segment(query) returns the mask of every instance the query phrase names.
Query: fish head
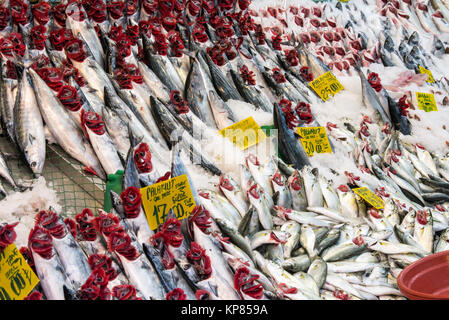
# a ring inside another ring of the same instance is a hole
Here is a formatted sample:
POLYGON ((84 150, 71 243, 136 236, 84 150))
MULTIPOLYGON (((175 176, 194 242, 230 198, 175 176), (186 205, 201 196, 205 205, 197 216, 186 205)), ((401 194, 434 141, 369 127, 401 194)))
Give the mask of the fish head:
POLYGON ((54 253, 52 243, 52 238, 50 232, 44 228, 38 225, 36 225, 30 232, 28 240, 28 247, 37 254, 43 258, 48 260, 52 258, 54 253))
POLYGON ((235 188, 235 183, 230 176, 226 175, 221 175, 219 181, 219 186, 222 191, 224 189, 232 192, 235 188))

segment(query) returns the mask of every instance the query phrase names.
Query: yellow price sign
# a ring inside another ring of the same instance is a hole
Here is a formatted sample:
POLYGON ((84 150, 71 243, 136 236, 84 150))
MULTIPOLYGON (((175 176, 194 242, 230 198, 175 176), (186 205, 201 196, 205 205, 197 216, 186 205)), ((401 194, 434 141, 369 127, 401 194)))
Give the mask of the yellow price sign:
POLYGON ((249 117, 230 126, 219 131, 219 134, 226 138, 230 140, 235 144, 242 150, 244 150, 262 141, 267 138, 266 134, 263 131, 260 126, 256 123, 252 116, 249 117))
POLYGON ((171 208, 174 212, 179 221, 188 217, 196 206, 189 183, 188 179, 186 174, 164 181, 160 182, 141 189, 140 190, 142 197, 142 204, 151 230, 155 230, 157 227, 165 222, 171 208))
POLYGON ((435 83, 435 80, 434 79, 431 71, 419 65, 419 69, 420 73, 426 74, 428 75, 428 79, 426 81, 430 83, 435 83))
POLYGON ((325 129, 324 127, 298 127, 297 131, 300 136, 300 140, 306 152, 309 157, 313 156, 314 153, 332 153, 332 149, 325 129))
POLYGON ((321 97, 323 101, 327 101, 331 95, 332 96, 345 88, 343 86, 330 71, 328 71, 314 80, 309 83, 310 87, 321 97))
POLYGON ((371 191, 369 188, 365 187, 360 187, 362 188, 356 188, 352 189, 352 190, 366 201, 375 208, 378 209, 383 209, 384 207, 384 201, 371 191))
POLYGON ((434 95, 430 93, 428 93, 416 92, 416 96, 418 103, 419 109, 426 111, 424 112, 438 111, 434 95))
POLYGON ((0 300, 22 300, 29 295, 29 294, 40 281, 32 269, 28 264, 25 259, 15 245, 16 244, 11 244, 4 249, 0 254, 0 300))

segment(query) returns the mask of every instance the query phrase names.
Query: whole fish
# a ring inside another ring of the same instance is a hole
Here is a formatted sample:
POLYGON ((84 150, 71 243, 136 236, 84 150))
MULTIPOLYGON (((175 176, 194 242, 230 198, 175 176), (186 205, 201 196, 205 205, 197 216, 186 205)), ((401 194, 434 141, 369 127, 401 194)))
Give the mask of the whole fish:
POLYGON ((1 60, 0 65, 1 68, 0 73, 0 96, 1 116, 2 124, 9 138, 13 142, 15 142, 14 125, 14 107, 16 99, 18 88, 18 81, 15 79, 11 79, 6 77, 6 73, 4 71, 4 62, 5 61, 1 60))
POLYGON ((305 165, 309 165, 310 163, 306 154, 302 146, 298 141, 298 140, 288 127, 287 127, 285 118, 279 105, 277 103, 274 108, 274 120, 275 126, 279 131, 279 137, 280 141, 279 150, 282 156, 288 163, 292 164, 294 168, 299 170, 303 168, 305 165))
POLYGON ((208 99, 210 108, 212 112, 216 126, 220 130, 224 129, 232 125, 237 122, 236 118, 232 111, 223 100, 219 97, 215 91, 210 90, 208 94, 208 99))
POLYGON ((89 265, 87 257, 81 248, 75 240, 65 224, 57 213, 53 212, 51 207, 49 211, 40 211, 36 217, 36 224, 41 226, 49 231, 52 237, 52 245, 60 260, 66 274, 76 290, 80 289, 90 275, 92 270, 89 265))
POLYGON ((358 68, 358 73, 360 77, 362 86, 362 99, 365 106, 370 109, 374 111, 376 116, 377 120, 385 123, 389 123, 391 127, 391 122, 383 107, 382 106, 380 101, 374 90, 369 83, 362 71, 358 68))
POLYGON ((199 57, 194 59, 191 65, 191 69, 185 83, 184 95, 186 100, 192 108, 192 112, 196 114, 205 124, 213 128, 218 127, 216 120, 220 119, 222 118, 215 118, 215 113, 220 110, 220 105, 213 104, 216 100, 210 98, 211 92, 213 92, 213 96, 217 95, 209 77, 199 61, 199 57))
POLYGON ((75 290, 66 274, 58 256, 55 252, 52 246, 52 239, 50 233, 41 227, 37 226, 31 230, 29 238, 29 245, 32 255, 37 275, 46 298, 50 300, 65 300, 67 296, 66 292, 75 295, 75 290))
POLYGON ((41 114, 47 126, 59 145, 70 155, 82 163, 93 171, 102 179, 106 178, 104 171, 94 151, 87 140, 84 137, 81 131, 77 126, 66 109, 51 90, 34 70, 30 69, 30 76, 32 80, 34 89, 41 114))
POLYGON ((103 48, 95 30, 92 24, 83 22, 87 15, 83 7, 77 3, 72 3, 66 7, 67 22, 71 29, 75 37, 81 36, 84 40, 93 54, 95 59, 100 65, 100 66, 104 66, 105 53, 103 52, 103 48))
POLYGON ((119 170, 123 170, 124 169, 118 154, 117 150, 113 141, 107 132, 104 128, 99 129, 99 125, 105 126, 100 115, 93 112, 85 112, 83 118, 83 122, 85 127, 85 131, 87 132, 91 146, 92 146, 104 170, 107 175, 111 174, 115 174, 119 170))
POLYGON ((165 86, 171 90, 177 90, 183 92, 184 85, 181 79, 170 61, 167 56, 152 53, 149 41, 146 36, 142 36, 143 50, 148 65, 158 78, 163 82, 165 86))

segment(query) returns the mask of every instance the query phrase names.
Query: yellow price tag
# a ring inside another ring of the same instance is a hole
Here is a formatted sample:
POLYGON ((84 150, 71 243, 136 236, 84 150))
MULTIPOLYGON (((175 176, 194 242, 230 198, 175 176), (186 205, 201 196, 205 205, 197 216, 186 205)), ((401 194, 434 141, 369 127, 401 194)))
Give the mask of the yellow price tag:
POLYGON ((426 111, 424 112, 438 111, 434 95, 430 93, 426 93, 416 92, 416 96, 418 103, 419 109, 426 111))
POLYGON ((383 209, 384 207, 384 203, 382 199, 372 192, 369 188, 365 187, 360 187, 362 188, 357 188, 351 189, 376 209, 383 209))
POLYGON ((181 220, 188 217, 196 206, 189 183, 188 179, 186 174, 164 181, 160 182, 144 188, 140 189, 143 207, 151 230, 155 230, 157 227, 165 222, 170 209, 174 211, 178 220, 181 220))
POLYGON ((419 67, 420 73, 424 73, 428 75, 428 77, 427 82, 431 83, 435 83, 435 80, 434 79, 431 71, 419 65, 419 67))
POLYGON ((329 98, 329 96, 333 96, 340 91, 344 89, 343 85, 340 83, 330 71, 328 71, 314 80, 309 83, 310 87, 321 97, 323 101, 327 101, 329 98))
POLYGON ((0 254, 0 300, 22 300, 29 295, 29 294, 40 281, 32 269, 28 264, 25 259, 15 245, 16 244, 11 244, 4 249, 0 254))
POLYGON ((262 141, 267 138, 266 134, 263 131, 260 126, 256 123, 252 116, 249 117, 230 126, 219 131, 222 136, 229 139, 235 144, 242 150, 244 150, 262 141))
POLYGON ((332 153, 332 149, 325 129, 324 127, 298 127, 297 131, 300 136, 300 140, 306 152, 309 157, 313 156, 314 153, 332 153))

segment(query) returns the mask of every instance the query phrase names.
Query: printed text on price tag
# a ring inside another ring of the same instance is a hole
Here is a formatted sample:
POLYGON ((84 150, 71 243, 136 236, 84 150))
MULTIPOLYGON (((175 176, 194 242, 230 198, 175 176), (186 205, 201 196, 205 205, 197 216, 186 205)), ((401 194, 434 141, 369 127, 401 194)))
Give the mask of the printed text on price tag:
POLYGON ((418 103, 419 109, 426 111, 424 112, 438 111, 434 95, 430 93, 428 93, 416 92, 416 96, 418 103))
POLYGON ((34 288, 38 284, 39 280, 38 278, 26 261, 15 245, 16 244, 11 244, 4 249, 0 254, 0 300, 23 300, 34 288))
POLYGON ((321 97, 323 101, 327 101, 331 95, 333 96, 340 91, 344 89, 343 85, 340 83, 330 71, 328 71, 314 80, 308 83, 312 87, 317 94, 321 97))
POLYGON ((362 188, 357 188, 351 189, 356 193, 375 208, 378 209, 383 209, 384 207, 384 203, 382 199, 372 192, 369 188, 365 187, 360 187, 362 188))
POLYGON ((195 207, 195 203, 186 174, 164 181, 160 182, 144 188, 140 189, 142 196, 142 202, 147 219, 151 229, 155 230, 159 225, 164 223, 171 208, 174 212, 179 220, 183 219, 188 217, 195 207))
POLYGON ((314 153, 332 153, 332 149, 325 129, 324 127, 298 127, 297 131, 300 136, 300 140, 306 152, 309 157, 313 156, 314 153))
POLYGON ((219 131, 222 136, 229 139, 235 144, 242 150, 244 150, 262 141, 267 137, 259 125, 255 121, 252 116, 247 118, 219 131))
POLYGON ((434 79, 431 71, 419 65, 419 69, 420 73, 425 74, 429 75, 428 76, 428 79, 426 81, 429 83, 435 83, 435 80, 434 79))

